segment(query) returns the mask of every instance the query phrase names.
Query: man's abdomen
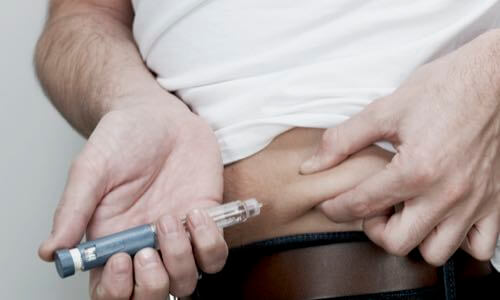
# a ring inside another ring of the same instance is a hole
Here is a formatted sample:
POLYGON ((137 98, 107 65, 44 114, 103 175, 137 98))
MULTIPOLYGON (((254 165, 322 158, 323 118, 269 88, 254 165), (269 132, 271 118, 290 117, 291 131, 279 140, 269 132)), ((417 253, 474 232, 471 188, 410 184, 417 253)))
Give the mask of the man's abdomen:
POLYGON ((369 147, 351 156, 337 166, 325 171, 310 175, 300 175, 299 170, 301 163, 314 154, 316 148, 322 136, 324 129, 300 128, 295 128, 277 137, 272 143, 259 153, 230 165, 226 166, 224 173, 224 201, 228 202, 237 199, 244 199, 254 197, 264 204, 261 215, 241 225, 226 229, 225 237, 230 247, 236 246, 267 238, 307 232, 342 231, 355 231, 362 230, 361 220, 347 223, 335 223, 329 220, 316 206, 325 200, 330 199, 356 185, 366 178, 374 174, 384 168, 391 158, 392 154, 375 146, 369 147))

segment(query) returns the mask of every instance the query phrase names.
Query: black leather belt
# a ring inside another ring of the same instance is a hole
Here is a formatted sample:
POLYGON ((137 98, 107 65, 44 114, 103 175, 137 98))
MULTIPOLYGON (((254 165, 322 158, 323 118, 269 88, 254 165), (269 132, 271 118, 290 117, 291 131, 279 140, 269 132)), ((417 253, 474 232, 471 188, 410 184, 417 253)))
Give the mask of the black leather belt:
MULTIPOLYGON (((411 255, 400 257, 391 255, 371 242, 365 241, 338 243, 267 252, 257 249, 244 251, 230 256, 227 265, 221 273, 213 275, 204 274, 192 299, 317 299, 405 290, 434 286, 442 282, 441 270, 426 263, 415 250, 411 255)), ((454 256, 454 267, 457 280, 484 276, 492 272, 491 263, 478 261, 462 251, 454 256)))

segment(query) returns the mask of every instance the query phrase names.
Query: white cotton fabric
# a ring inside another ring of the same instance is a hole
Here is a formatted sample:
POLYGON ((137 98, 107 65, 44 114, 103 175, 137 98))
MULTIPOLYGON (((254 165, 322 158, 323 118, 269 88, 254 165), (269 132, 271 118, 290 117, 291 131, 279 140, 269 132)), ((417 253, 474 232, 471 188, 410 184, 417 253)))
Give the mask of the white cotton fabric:
MULTIPOLYGON (((328 128, 336 125, 355 114, 372 101, 393 92, 415 68, 453 50, 489 29, 496 28, 500 25, 500 1, 492 0, 334 0, 132 0, 135 11, 134 34, 141 53, 148 67, 156 73, 159 84, 182 99, 197 114, 209 122, 216 134, 225 164, 245 158, 261 150, 278 135, 294 127, 328 128)), ((500 245, 493 263, 500 270, 500 245)))

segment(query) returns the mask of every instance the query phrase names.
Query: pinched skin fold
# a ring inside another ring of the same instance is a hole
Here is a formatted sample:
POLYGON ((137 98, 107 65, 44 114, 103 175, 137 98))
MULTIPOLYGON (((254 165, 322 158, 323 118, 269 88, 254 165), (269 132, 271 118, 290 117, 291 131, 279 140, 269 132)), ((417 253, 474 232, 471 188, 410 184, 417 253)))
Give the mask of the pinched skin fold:
POLYGON ((389 162, 393 154, 375 146, 368 147, 351 156, 337 166, 325 171, 310 175, 301 175, 299 171, 300 164, 314 154, 325 129, 295 128, 278 137, 262 151, 248 158, 226 166, 224 172, 224 202, 254 197, 264 204, 261 215, 237 226, 225 230, 225 237, 230 247, 236 246, 263 239, 299 233, 318 232, 362 231, 362 220, 345 223, 336 223, 329 220, 321 211, 318 205, 355 186, 365 179, 384 168, 389 162))

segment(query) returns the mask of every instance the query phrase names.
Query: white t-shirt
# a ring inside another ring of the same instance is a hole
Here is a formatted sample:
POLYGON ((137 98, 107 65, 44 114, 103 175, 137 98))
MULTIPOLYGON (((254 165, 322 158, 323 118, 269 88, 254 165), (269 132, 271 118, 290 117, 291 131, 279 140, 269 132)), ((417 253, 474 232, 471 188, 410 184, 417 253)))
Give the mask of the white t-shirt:
MULTIPOLYGON (((472 0, 310 0, 132 0, 135 11, 134 34, 142 55, 149 68, 157 74, 157 80, 164 88, 178 96, 196 113, 209 122, 216 134, 225 165, 256 153, 270 143, 274 137, 294 127, 328 128, 336 125, 355 114, 372 101, 393 92, 415 68, 453 50, 489 29, 500 27, 500 0, 472 0)), ((500 245, 497 249, 498 260, 492 260, 500 270, 500 245)))

